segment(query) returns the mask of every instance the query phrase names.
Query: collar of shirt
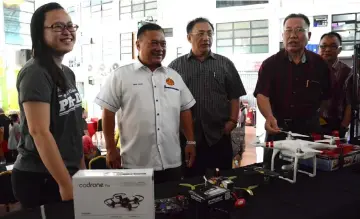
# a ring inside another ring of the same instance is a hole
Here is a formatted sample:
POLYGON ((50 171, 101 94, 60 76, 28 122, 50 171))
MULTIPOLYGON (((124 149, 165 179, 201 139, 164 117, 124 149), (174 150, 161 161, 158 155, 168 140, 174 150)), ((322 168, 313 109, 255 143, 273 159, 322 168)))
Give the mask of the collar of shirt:
MULTIPOLYGON (((216 59, 214 52, 213 54, 212 51, 211 52, 210 50, 209 55, 206 59, 210 58, 215 59, 216 59)), ((195 55, 193 53, 191 49, 188 55, 187 54, 187 59, 189 59, 195 55)))
POLYGON ((338 57, 334 63, 333 62, 332 68, 336 69, 340 67, 340 63, 338 57))
MULTIPOLYGON (((145 65, 144 65, 138 58, 134 64, 134 68, 135 72, 136 70, 145 69, 150 69, 145 65)), ((153 72, 158 71, 163 73, 167 73, 167 72, 164 66, 160 65, 162 66, 160 66, 153 72)))
MULTIPOLYGON (((304 52, 301 58, 301 63, 305 63, 307 60, 306 53, 306 49, 304 49, 304 52)), ((293 61, 291 57, 285 49, 285 53, 284 51, 285 55, 285 57, 288 58, 288 59, 291 63, 293 61)))

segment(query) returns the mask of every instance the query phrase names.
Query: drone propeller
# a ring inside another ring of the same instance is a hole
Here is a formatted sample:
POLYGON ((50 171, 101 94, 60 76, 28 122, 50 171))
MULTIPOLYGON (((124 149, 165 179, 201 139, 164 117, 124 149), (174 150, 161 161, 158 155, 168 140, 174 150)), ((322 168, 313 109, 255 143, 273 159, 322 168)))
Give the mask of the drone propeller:
POLYGON ((342 140, 346 140, 346 138, 333 137, 329 139, 325 139, 314 141, 318 143, 324 143, 333 144, 337 143, 334 141, 342 140))
POLYGON ((306 135, 295 133, 290 132, 292 131, 287 132, 285 131, 281 131, 279 132, 285 133, 293 137, 311 137, 306 135))
POLYGON ((328 135, 324 135, 324 138, 329 139, 339 140, 343 140, 347 138, 341 138, 333 136, 328 135))
POLYGON ((322 153, 322 151, 314 149, 307 147, 302 147, 301 150, 302 152, 307 153, 322 153))
POLYGON ((317 141, 315 142, 309 142, 308 145, 309 145, 313 148, 325 148, 332 149, 337 148, 337 145, 332 144, 324 143, 317 141))

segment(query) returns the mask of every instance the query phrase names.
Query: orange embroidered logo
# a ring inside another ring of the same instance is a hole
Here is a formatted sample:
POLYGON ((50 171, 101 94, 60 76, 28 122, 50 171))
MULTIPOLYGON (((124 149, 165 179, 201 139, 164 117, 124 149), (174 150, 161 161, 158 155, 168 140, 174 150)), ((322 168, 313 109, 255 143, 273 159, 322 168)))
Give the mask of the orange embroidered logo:
POLYGON ((174 81, 170 78, 167 78, 166 80, 166 84, 170 86, 173 86, 174 85, 174 81))

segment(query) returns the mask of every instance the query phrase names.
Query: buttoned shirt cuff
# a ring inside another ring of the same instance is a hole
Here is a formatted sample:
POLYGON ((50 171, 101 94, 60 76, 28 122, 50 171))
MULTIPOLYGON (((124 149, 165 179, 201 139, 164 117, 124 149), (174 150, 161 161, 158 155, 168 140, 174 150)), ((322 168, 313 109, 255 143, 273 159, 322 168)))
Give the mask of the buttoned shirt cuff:
POLYGON ((116 113, 119 110, 116 107, 111 105, 105 101, 96 97, 96 99, 94 101, 95 103, 101 107, 102 107, 112 112, 116 113))
POLYGON ((182 106, 181 107, 181 111, 184 111, 189 109, 193 106, 194 106, 196 102, 194 98, 190 101, 190 102, 182 106))

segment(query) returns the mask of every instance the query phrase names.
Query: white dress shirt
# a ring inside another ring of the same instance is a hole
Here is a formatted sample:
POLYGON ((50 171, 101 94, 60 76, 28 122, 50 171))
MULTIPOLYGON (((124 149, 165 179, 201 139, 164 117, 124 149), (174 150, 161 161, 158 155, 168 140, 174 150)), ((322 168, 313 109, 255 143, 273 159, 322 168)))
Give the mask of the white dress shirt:
POLYGON ((154 168, 155 171, 178 167, 181 165, 181 152, 179 140, 180 116, 180 112, 189 109, 195 104, 195 100, 179 74, 171 68, 162 66, 158 68, 152 73, 150 69, 139 62, 137 62, 119 68, 109 76, 95 100, 95 103, 113 112, 117 112, 120 108, 122 111, 120 122, 121 146, 122 166, 126 168, 154 168))

